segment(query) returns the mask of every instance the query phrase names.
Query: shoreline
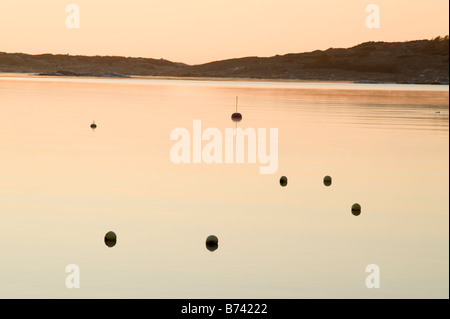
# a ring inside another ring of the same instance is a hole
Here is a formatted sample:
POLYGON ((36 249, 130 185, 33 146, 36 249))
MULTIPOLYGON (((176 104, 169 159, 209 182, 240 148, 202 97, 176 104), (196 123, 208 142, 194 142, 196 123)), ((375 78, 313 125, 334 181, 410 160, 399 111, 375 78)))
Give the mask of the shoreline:
POLYGON ((127 78, 64 76, 41 76, 34 73, 0 73, 0 81, 24 81, 46 83, 59 83, 63 85, 68 82, 86 85, 168 85, 224 87, 233 88, 236 92, 232 95, 239 95, 240 89, 258 89, 265 90, 278 89, 282 91, 285 96, 298 98, 299 94, 305 99, 327 101, 335 103, 354 103, 359 102, 371 104, 377 104, 381 103, 401 105, 426 105, 431 108, 437 108, 432 112, 439 111, 443 115, 448 114, 449 102, 449 85, 418 85, 388 84, 384 83, 376 84, 361 84, 345 81, 281 81, 254 79, 213 78, 152 76, 136 76, 127 78))
POLYGON ((119 74, 111 75, 93 74, 93 73, 81 75, 46 74, 21 72, 0 72, 0 77, 11 77, 48 78, 85 79, 121 79, 125 80, 130 79, 179 81, 202 81, 225 82, 238 82, 283 83, 310 83, 349 84, 356 84, 391 85, 417 85, 427 87, 438 87, 449 86, 449 83, 445 83, 441 82, 437 83, 424 83, 410 82, 412 83, 365 80, 353 81, 345 80, 329 80, 307 79, 281 79, 259 78, 229 77, 208 77, 158 76, 132 75, 119 74))

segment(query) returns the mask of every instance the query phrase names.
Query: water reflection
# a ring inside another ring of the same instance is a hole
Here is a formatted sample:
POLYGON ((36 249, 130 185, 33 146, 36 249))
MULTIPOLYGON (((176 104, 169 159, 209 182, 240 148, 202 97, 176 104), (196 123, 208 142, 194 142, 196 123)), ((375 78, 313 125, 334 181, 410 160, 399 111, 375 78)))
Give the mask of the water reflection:
POLYGON ((282 88, 266 85, 218 83, 209 86, 201 82, 189 83, 70 79, 4 80, 0 79, 0 212, 4 212, 2 227, 2 252, 0 297, 25 297, 68 296, 63 284, 50 284, 65 260, 86 265, 85 284, 78 296, 157 298, 216 297, 244 298, 249 297, 275 298, 374 297, 373 292, 364 285, 364 266, 375 261, 390 272, 390 284, 376 292, 378 297, 448 297, 448 92, 410 93, 358 91, 282 88), (168 155, 173 144, 169 137, 172 128, 189 127, 194 119, 201 119, 206 127, 226 128, 239 125, 256 128, 279 128, 279 171, 272 175, 261 175, 253 164, 174 164, 168 155), (217 255, 219 244, 198 245, 197 234, 211 228, 226 239, 226 248, 217 255), (246 122, 230 122, 230 97, 245 99, 246 122), (95 244, 103 232, 105 221, 127 238, 117 248, 117 237, 95 244), (87 127, 91 118, 108 123, 94 139, 87 127), (352 218, 351 206, 356 201, 365 205, 364 218, 352 218), (296 181, 287 189, 275 183, 285 173, 296 181), (332 175, 334 188, 325 188, 319 179, 325 173, 332 175), (28 239, 30 233, 36 233, 32 246, 28 239), (124 130, 123 123, 133 123, 124 130))

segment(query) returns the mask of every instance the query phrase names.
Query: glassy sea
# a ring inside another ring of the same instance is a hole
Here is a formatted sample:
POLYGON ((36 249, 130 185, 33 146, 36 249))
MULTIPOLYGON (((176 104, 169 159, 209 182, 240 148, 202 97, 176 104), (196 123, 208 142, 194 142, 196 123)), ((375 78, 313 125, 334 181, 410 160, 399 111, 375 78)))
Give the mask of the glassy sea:
POLYGON ((61 78, 0 74, 0 298, 287 298, 449 298, 449 86, 286 82, 223 80, 61 78), (226 131, 252 130, 258 142, 264 134, 275 171, 270 174, 261 174, 260 168, 268 165, 256 153, 256 161, 250 161, 250 139, 246 140, 243 163, 226 161, 226 131), (176 163, 171 152, 179 141, 170 138, 176 128, 185 133, 189 149, 187 162, 176 163), (199 138, 212 130, 223 154, 210 164, 202 157, 210 140, 199 138), (218 237, 218 245, 212 249, 204 244, 209 234, 218 237), (113 245, 105 245, 105 235, 112 230, 117 237, 113 245), (276 149, 269 149, 271 129, 276 129, 276 149), (231 114, 235 112, 238 97, 237 111, 243 115, 240 122, 231 121, 231 114), (352 214, 352 206, 357 203, 361 208, 360 214, 352 214), (324 185, 324 176, 331 176, 332 184, 324 185), (285 186, 280 185, 281 176, 288 178, 285 186), (80 287, 69 288, 76 280, 80 287))

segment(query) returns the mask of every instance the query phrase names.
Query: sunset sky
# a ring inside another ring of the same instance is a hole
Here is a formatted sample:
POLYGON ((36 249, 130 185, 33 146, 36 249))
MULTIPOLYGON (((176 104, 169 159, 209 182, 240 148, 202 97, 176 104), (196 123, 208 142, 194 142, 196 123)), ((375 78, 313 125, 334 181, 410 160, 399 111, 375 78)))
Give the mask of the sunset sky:
POLYGON ((449 27, 449 0, 414 1, 398 0, 375 0, 369 1, 355 0, 190 0, 71 0, 0 0, 0 51, 36 54, 46 53, 80 55, 115 55, 164 59, 191 64, 197 64, 230 58, 249 56, 269 56, 341 47, 350 47, 365 41, 400 41, 424 39, 447 35, 449 27), (366 6, 373 3, 380 7, 380 28, 366 28, 366 6), (80 28, 66 28, 66 6, 72 3, 80 7, 80 28))

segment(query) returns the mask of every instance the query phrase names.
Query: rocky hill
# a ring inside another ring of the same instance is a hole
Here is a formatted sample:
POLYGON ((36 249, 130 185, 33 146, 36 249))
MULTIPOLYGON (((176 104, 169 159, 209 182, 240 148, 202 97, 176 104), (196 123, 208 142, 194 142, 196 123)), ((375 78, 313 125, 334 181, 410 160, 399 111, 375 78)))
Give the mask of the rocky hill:
POLYGON ((264 58, 260 57, 249 57, 217 61, 199 65, 190 65, 155 59, 102 56, 93 57, 43 54, 44 55, 30 55, 19 53, 0 53, 0 72, 15 72, 38 73, 45 75, 100 76, 121 76, 125 75, 188 77, 237 78, 336 81, 381 82, 435 84, 449 84, 449 38, 446 36, 433 39, 404 42, 367 42, 347 49, 333 48, 323 51, 316 51, 305 53, 295 53, 264 58))
POLYGON ((175 70, 178 68, 184 68, 188 66, 181 63, 176 63, 161 59, 161 60, 146 58, 138 58, 111 56, 84 56, 54 55, 50 54, 32 55, 20 53, 8 53, 0 52, 0 72, 21 73, 34 73, 63 75, 74 76, 108 75, 150 75, 164 73, 175 70))

